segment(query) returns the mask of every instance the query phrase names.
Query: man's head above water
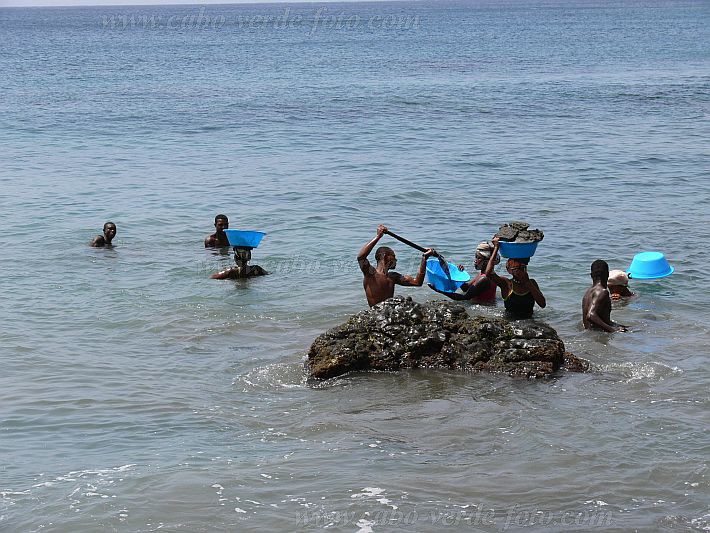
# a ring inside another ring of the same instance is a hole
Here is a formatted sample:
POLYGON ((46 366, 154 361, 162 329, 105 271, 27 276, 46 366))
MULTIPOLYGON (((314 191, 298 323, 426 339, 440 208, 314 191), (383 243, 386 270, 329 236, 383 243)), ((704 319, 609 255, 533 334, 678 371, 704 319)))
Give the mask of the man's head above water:
POLYGON ((117 230, 116 224, 108 220, 103 226, 103 232, 104 238, 107 244, 110 244, 116 234, 117 230))
POLYGON ((397 261, 395 253, 393 249, 389 247, 385 246, 381 246, 376 250, 375 255, 375 259, 378 264, 384 264, 388 269, 392 269, 396 267, 397 261))
POLYGON ((606 286, 609 275, 609 268, 607 262, 600 259, 596 259, 591 265, 590 274, 592 279, 594 283, 603 282, 603 285, 606 286))
POLYGON ((214 220, 214 225, 217 231, 217 232, 221 232, 225 229, 229 229, 229 224, 228 217, 223 214, 217 214, 214 220))
POLYGON ((246 248, 242 248, 234 247, 234 253, 235 263, 239 266, 246 266, 251 259, 252 254, 250 249, 246 248))

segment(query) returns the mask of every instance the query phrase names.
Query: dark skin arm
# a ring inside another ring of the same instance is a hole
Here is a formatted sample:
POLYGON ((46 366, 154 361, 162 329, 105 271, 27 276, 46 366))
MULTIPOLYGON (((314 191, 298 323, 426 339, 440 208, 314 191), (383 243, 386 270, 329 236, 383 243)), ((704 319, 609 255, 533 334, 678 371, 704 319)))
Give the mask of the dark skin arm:
MULTIPOLYGON (((501 290, 501 296, 506 299, 512 289, 511 282, 507 279, 496 274, 494 270, 495 265, 495 261, 489 259, 484 274, 488 280, 496 284, 501 290)), ((495 258, 497 256, 499 249, 499 240, 497 236, 492 237, 492 243, 494 244, 494 248, 491 254, 491 258, 495 258)))
POLYGON ((534 279, 529 278, 526 269, 520 273, 520 278, 521 285, 529 290, 533 297, 536 303, 542 308, 546 308, 546 300, 539 287, 537 283, 534 279))
POLYGON ((210 278, 213 279, 217 279, 221 280, 228 279, 232 276, 232 269, 230 268, 211 275, 210 278))
POLYGON ((90 244, 91 247, 102 247, 106 245, 106 243, 105 239, 103 235, 99 235, 94 238, 90 244))
POLYGON ((431 249, 427 249, 427 250, 422 256, 422 257, 417 275, 414 277, 394 273, 390 273, 390 276, 396 284, 403 286, 414 286, 419 287, 423 285, 426 271, 426 260, 433 255, 434 251, 431 249))
POLYGON ((254 276, 258 276, 267 275, 270 274, 260 266, 258 265, 252 265, 251 268, 250 275, 254 276))
POLYGON ((377 244, 388 229, 383 225, 379 225, 378 227, 376 236, 362 247, 357 256, 358 263, 363 274, 367 275, 371 274, 374 269, 367 258, 377 244))
POLYGON ((470 300, 480 295, 490 287, 491 281, 486 278, 482 278, 475 284, 467 283, 461 286, 463 293, 452 293, 438 290, 431 284, 428 285, 431 289, 440 294, 444 295, 453 300, 458 301, 470 300))
POLYGON ((586 317, 588 321, 603 330, 609 332, 613 332, 617 331, 617 327, 604 321, 599 315, 597 311, 602 305, 604 299, 610 297, 606 294, 599 291, 593 293, 591 302, 586 317))

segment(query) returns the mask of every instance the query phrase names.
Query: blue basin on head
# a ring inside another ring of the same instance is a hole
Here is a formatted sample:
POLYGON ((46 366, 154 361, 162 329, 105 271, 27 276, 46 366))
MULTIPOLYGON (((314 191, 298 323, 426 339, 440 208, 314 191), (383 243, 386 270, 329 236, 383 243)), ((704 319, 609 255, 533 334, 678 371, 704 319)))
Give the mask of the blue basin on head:
POLYGON ((247 231, 232 229, 225 229, 224 231, 227 236, 230 245, 234 247, 249 248, 257 248, 262 239, 267 233, 256 231, 247 231))
POLYGON ((522 243, 499 241, 500 252, 503 257, 516 259, 529 258, 533 256, 537 248, 538 242, 522 243))
POLYGON ((674 268, 667 261, 663 253, 654 251, 642 252, 635 255, 627 272, 632 279, 659 279, 670 275, 674 272, 674 268))
POLYGON ((448 278, 439 261, 437 258, 428 258, 426 265, 426 274, 428 282, 432 284, 438 290, 446 292, 454 292, 459 289, 462 284, 470 280, 471 276, 465 271, 460 271, 456 265, 450 262, 448 263, 451 279, 448 278))

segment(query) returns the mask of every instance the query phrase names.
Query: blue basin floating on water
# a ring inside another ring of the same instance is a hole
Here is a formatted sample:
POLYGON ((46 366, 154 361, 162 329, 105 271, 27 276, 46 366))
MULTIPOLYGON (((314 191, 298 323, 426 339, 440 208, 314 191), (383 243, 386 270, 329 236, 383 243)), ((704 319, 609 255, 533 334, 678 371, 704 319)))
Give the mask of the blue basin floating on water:
POLYGON ((266 233, 257 231, 248 231, 232 229, 226 229, 225 231, 230 245, 234 247, 247 248, 257 248, 266 233))
POLYGON ((532 257, 535 253, 538 243, 539 242, 522 243, 499 241, 500 252, 503 257, 517 259, 532 257))
POLYGON ((663 253, 654 251, 642 252, 635 255, 627 272, 632 279, 659 279, 670 275, 674 272, 674 268, 667 261, 663 253))
POLYGON ((437 258, 428 258, 426 265, 426 274, 428 282, 432 284, 438 290, 446 292, 454 292, 459 289, 462 284, 470 280, 471 276, 465 271, 460 271, 455 264, 448 262, 451 280, 448 278, 439 261, 437 258))

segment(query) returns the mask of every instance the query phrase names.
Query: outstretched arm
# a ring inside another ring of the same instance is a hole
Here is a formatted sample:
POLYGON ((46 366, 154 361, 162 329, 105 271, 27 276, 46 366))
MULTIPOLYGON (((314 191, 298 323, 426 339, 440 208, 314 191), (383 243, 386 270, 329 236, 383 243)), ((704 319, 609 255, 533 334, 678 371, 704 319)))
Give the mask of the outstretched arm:
POLYGON ((267 275, 270 273, 258 265, 252 265, 251 268, 251 272, 253 272, 252 276, 258 276, 267 275))
POLYGON ((430 248, 425 251, 422 257, 417 275, 413 277, 406 275, 393 274, 392 278, 396 284, 404 286, 415 286, 419 287, 423 285, 426 271, 426 260, 434 254, 434 250, 430 248))
POLYGON ((444 295, 453 300, 458 301, 469 300, 478 296, 488 289, 492 282, 483 276, 476 284, 468 284, 468 286, 462 285, 462 289, 464 289, 463 294, 455 292, 454 293, 437 290, 432 284, 428 285, 431 289, 440 294, 444 295))
POLYGON ((375 237, 363 246, 359 252, 357 258, 361 271, 366 275, 370 274, 372 267, 367 257, 388 229, 383 225, 379 225, 377 229, 377 233, 375 237))
POLYGON ((211 275, 210 278, 213 279, 220 279, 218 280, 230 279, 232 271, 232 269, 230 268, 211 275))

